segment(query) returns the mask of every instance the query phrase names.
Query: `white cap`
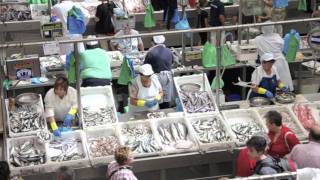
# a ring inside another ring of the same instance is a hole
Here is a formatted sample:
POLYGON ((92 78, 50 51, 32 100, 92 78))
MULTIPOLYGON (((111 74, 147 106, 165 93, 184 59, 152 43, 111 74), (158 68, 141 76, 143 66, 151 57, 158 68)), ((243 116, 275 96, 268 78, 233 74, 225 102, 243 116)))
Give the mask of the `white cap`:
POLYGON ((157 44, 163 44, 165 41, 165 37, 162 35, 158 35, 160 36, 153 36, 153 41, 157 44))
MULTIPOLYGON (((86 43, 88 45, 93 46, 98 44, 98 41, 90 41, 86 43)), ((96 38, 96 36, 94 35, 91 35, 87 36, 87 38, 96 38)))
POLYGON ((260 61, 268 61, 275 60, 274 57, 275 56, 271 53, 266 53, 262 55, 260 59, 262 60, 260 61))
POLYGON ((151 65, 149 64, 145 64, 141 66, 140 65, 139 71, 142 75, 146 76, 150 76, 154 74, 154 72, 151 65))

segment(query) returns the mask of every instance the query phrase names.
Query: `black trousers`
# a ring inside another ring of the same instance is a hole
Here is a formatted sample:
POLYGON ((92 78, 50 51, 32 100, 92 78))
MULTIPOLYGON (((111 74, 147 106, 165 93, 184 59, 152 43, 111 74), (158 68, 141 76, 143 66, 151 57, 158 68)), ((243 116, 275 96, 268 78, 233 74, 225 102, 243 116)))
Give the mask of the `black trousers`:
POLYGON ((102 86, 110 85, 111 83, 110 79, 106 79, 90 78, 86 78, 88 79, 83 79, 82 84, 81 86, 83 87, 87 87, 102 86))

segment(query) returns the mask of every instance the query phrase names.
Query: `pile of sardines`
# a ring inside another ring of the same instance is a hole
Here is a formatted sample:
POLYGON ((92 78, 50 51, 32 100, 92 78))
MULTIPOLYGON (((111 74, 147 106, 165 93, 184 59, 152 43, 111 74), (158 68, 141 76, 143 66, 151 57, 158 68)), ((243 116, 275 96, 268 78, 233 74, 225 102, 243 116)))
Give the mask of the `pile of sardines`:
POLYGON ((134 127, 130 127, 122 128, 121 132, 125 139, 125 145, 130 147, 134 153, 152 153, 162 150, 156 142, 151 130, 151 128, 143 124, 140 124, 134 127))
POLYGON ((184 107, 188 113, 200 113, 214 111, 215 109, 214 103, 213 102, 210 97, 208 92, 204 91, 180 91, 181 96, 181 100, 184 106, 184 107))
POLYGON ((85 155, 84 150, 82 144, 82 142, 80 138, 68 138, 64 139, 56 139, 50 142, 49 146, 49 150, 48 154, 50 157, 51 161, 56 162, 68 161, 73 160, 77 160, 85 158, 85 155))
POLYGON ((176 122, 174 123, 164 123, 158 126, 157 130, 160 136, 161 143, 168 146, 171 146, 177 149, 187 149, 192 147, 193 146, 193 142, 189 141, 188 138, 188 132, 186 125, 180 122, 176 122))
POLYGON ((41 148, 37 147, 34 141, 27 140, 29 141, 25 141, 23 144, 19 145, 15 145, 10 148, 10 162, 13 166, 17 167, 21 167, 34 165, 38 165, 46 163, 46 154, 44 150, 41 150, 41 148))
POLYGON ((39 105, 36 104, 32 105, 24 105, 16 108, 9 112, 10 131, 14 133, 28 132, 37 130, 45 128, 45 123, 41 113, 38 110, 38 106, 39 105))
POLYGON ((87 127, 104 125, 110 123, 115 123, 116 121, 115 112, 113 107, 100 108, 99 110, 95 111, 91 111, 90 108, 86 107, 84 108, 83 109, 83 118, 84 122, 87 127))
POLYGON ((231 138, 227 133, 221 121, 216 117, 210 117, 207 119, 202 119, 194 121, 191 124, 198 136, 201 143, 206 143, 223 142, 231 140, 231 138))
POLYGON ((90 149, 90 154, 92 157, 96 157, 109 156, 114 154, 114 150, 120 145, 118 138, 114 136, 108 136, 106 137, 100 137, 90 138, 88 139, 89 151, 90 149))
POLYGON ((238 141, 242 143, 246 142, 248 140, 255 134, 260 133, 258 132, 263 132, 263 129, 257 123, 253 122, 242 122, 240 121, 236 123, 232 125, 231 124, 231 129, 235 135, 238 141))

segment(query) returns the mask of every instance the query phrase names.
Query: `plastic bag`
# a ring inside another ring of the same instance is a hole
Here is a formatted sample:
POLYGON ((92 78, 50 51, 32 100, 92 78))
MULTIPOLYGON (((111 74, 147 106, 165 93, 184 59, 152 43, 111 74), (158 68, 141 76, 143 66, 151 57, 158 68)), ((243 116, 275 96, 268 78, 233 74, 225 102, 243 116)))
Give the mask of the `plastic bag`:
POLYGON ((186 14, 185 12, 181 20, 175 25, 175 29, 178 30, 186 30, 190 29, 190 26, 186 16, 186 14))
POLYGON ((298 10, 303 11, 307 11, 307 4, 306 0, 299 0, 298 9, 298 10))
POLYGON ((207 41, 204 46, 202 54, 202 63, 203 67, 208 68, 216 66, 216 49, 212 44, 207 41))
POLYGON ((227 66, 234 65, 236 62, 235 58, 231 53, 227 46, 228 45, 223 45, 221 49, 222 52, 221 65, 225 67, 227 66))
POLYGON ((150 28, 155 27, 154 11, 152 4, 148 4, 150 5, 147 5, 145 9, 146 13, 144 19, 144 27, 146 28, 150 28))
POLYGON ((84 20, 84 15, 82 11, 78 8, 75 6, 73 6, 71 10, 68 11, 67 24, 68 31, 72 34, 83 34, 86 30, 86 26, 84 20))

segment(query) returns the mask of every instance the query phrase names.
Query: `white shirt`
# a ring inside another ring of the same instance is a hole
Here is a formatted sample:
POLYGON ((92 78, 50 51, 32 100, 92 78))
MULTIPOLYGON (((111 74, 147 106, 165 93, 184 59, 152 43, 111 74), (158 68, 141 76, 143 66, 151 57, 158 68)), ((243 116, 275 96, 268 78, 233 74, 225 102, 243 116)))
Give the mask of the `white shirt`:
MULTIPOLYGON (((112 44, 116 46, 116 45, 118 46, 118 50, 125 54, 126 53, 133 52, 137 52, 139 51, 138 46, 140 44, 142 44, 142 40, 139 36, 138 38, 134 38, 118 39, 112 40, 112 44)), ((130 31, 129 35, 139 35, 139 32, 133 29, 130 29, 130 31)), ((115 37, 124 36, 124 30, 120 30, 119 32, 115 34, 115 37)))
POLYGON ((46 112, 46 117, 54 117, 56 121, 62 121, 64 120, 64 116, 68 113, 71 108, 72 107, 77 108, 77 91, 73 88, 69 86, 67 94, 62 99, 54 93, 54 88, 50 89, 47 93, 44 100, 45 104, 46 112))
POLYGON ((264 77, 270 78, 274 76, 275 74, 276 76, 277 81, 279 81, 280 80, 279 75, 276 68, 274 67, 272 67, 271 71, 272 71, 270 75, 269 75, 264 71, 262 66, 260 66, 256 68, 252 74, 251 80, 251 84, 252 83, 256 85, 259 85, 261 81, 263 78, 264 77))

